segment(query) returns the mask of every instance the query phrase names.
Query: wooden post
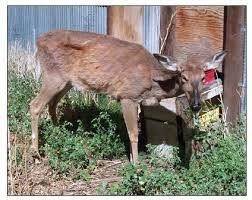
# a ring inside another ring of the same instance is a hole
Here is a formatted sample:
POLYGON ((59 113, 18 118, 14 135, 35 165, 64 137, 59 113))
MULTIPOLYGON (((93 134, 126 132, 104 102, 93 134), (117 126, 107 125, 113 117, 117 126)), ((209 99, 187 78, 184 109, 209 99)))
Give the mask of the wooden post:
POLYGON ((244 38, 244 34, 243 30, 245 23, 245 12, 246 6, 227 6, 225 9, 226 20, 225 21, 225 49, 228 50, 228 53, 225 60, 224 66, 224 101, 225 109, 227 109, 227 113, 226 120, 229 122, 234 122, 237 118, 239 116, 241 99, 240 94, 241 90, 240 85, 242 80, 243 64, 243 58, 244 38))
POLYGON ((109 6, 108 9, 108 23, 107 21, 108 33, 110 35, 112 35, 120 39, 138 43, 141 44, 143 43, 143 6, 109 6))
MULTIPOLYGON (((167 34, 167 27, 168 27, 171 20, 172 13, 173 14, 176 10, 176 6, 161 6, 160 9, 160 47, 167 34)), ((176 18, 175 18, 172 23, 168 35, 165 46, 164 47, 163 52, 160 53, 174 57, 175 41, 175 27, 176 18)))

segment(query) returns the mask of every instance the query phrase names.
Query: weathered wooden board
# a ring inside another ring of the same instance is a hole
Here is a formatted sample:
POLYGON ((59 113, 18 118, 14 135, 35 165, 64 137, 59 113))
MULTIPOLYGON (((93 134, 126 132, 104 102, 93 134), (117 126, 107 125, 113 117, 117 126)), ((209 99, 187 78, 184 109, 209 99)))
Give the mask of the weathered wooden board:
POLYGON ((168 103, 160 102, 160 104, 163 103, 163 105, 153 106, 144 106, 142 107, 144 111, 144 115, 145 119, 149 119, 163 121, 168 121, 172 123, 176 118, 176 112, 171 111, 169 108, 174 108, 175 106, 175 99, 171 99, 174 100, 168 103))
POLYGON ((143 6, 109 6, 108 9, 108 34, 117 37, 117 38, 125 40, 142 44, 143 42, 143 6))
POLYGON ((147 138, 147 142, 153 144, 166 144, 174 146, 178 145, 177 126, 176 124, 171 124, 168 122, 162 122, 149 119, 146 119, 145 121, 146 127, 144 128, 148 131, 146 131, 147 138))
POLYGON ((241 90, 240 85, 242 80, 243 66, 243 58, 244 38, 244 34, 243 29, 245 25, 245 20, 246 6, 226 6, 226 34, 225 47, 228 51, 225 61, 224 76, 225 77, 224 82, 224 103, 227 110, 228 107, 227 114, 227 121, 232 122, 236 120, 240 113, 240 109, 241 97, 240 98, 241 90))
POLYGON ((208 56, 214 53, 223 49, 224 6, 177 6, 172 9, 167 7, 161 8, 161 37, 163 37, 165 30, 170 20, 163 19, 171 16, 170 12, 176 12, 169 35, 167 41, 166 45, 165 54, 173 56, 178 60, 186 59, 187 56, 193 53, 197 53, 203 56, 208 56))

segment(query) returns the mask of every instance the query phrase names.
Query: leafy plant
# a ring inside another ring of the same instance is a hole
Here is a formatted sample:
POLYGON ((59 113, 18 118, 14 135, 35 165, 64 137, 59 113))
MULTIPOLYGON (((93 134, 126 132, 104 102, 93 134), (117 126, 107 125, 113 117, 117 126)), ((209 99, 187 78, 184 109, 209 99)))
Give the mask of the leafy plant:
POLYGON ((89 165, 89 160, 86 151, 84 147, 85 140, 81 137, 77 135, 74 135, 66 129, 67 122, 66 124, 56 127, 51 124, 47 124, 46 128, 43 134, 44 134, 45 144, 43 148, 44 152, 48 156, 49 162, 52 168, 63 174, 67 174, 74 169, 78 169, 77 173, 85 169, 89 165))
POLYGON ((110 159, 114 157, 119 157, 125 154, 125 148, 119 137, 116 133, 117 126, 116 125, 111 119, 107 112, 100 112, 99 116, 96 118, 92 120, 92 130, 91 135, 92 133, 92 138, 88 140, 87 144, 90 151, 99 159, 105 158, 109 158, 110 159))
POLYGON ((159 165, 165 161, 163 160, 155 159, 153 153, 154 148, 150 146, 151 159, 150 165, 144 164, 144 160, 141 161, 139 165, 134 165, 126 166, 121 171, 123 178, 121 182, 113 185, 108 189, 110 194, 137 195, 156 195, 160 194, 165 195, 246 195, 246 141, 240 133, 240 121, 237 126, 229 136, 224 137, 220 131, 221 127, 213 129, 210 128, 207 132, 199 137, 201 143, 198 143, 204 146, 201 151, 196 152, 192 159, 189 169, 181 168, 174 169, 171 165, 159 165))
POLYGON ((34 80, 31 76, 21 77, 17 76, 14 72, 10 71, 8 75, 8 126, 11 133, 20 133, 25 134, 30 133, 31 128, 30 126, 29 105, 30 102, 34 96, 34 94, 38 91, 38 87, 40 84, 34 80))
POLYGON ((142 195, 146 193, 146 185, 149 173, 147 169, 147 165, 143 164, 137 165, 135 166, 131 164, 127 164, 121 169, 119 169, 119 173, 123 176, 123 179, 120 185, 114 185, 111 190, 111 193, 117 195, 142 195))

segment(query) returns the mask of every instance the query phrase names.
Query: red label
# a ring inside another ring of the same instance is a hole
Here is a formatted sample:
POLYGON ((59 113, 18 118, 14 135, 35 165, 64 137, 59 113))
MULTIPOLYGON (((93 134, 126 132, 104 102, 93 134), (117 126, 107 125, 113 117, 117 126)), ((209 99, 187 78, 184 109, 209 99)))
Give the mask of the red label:
POLYGON ((210 83, 215 80, 215 69, 213 69, 205 71, 205 77, 204 84, 206 85, 210 83))

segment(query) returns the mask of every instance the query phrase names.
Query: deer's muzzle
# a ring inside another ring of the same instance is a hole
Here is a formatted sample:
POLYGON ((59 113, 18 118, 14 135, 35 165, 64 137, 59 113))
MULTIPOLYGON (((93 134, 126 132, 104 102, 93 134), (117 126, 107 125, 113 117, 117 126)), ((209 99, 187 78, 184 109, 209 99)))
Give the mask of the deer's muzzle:
POLYGON ((199 112, 201 108, 201 101, 200 94, 198 88, 199 82, 193 82, 193 96, 192 101, 193 99, 191 106, 192 111, 195 112, 199 112))

